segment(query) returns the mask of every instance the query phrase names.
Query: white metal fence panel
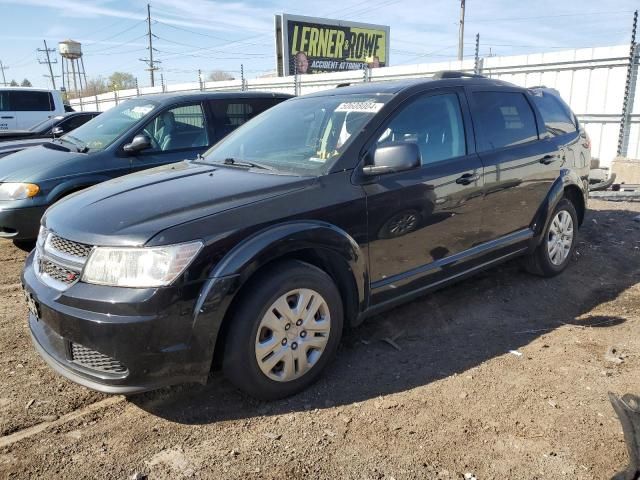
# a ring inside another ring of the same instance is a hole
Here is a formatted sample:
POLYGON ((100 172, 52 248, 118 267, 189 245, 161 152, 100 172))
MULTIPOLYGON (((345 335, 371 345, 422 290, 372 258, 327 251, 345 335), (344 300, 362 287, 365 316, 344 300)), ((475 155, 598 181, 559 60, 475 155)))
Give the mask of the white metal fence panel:
MULTIPOLYGON (((490 57, 481 59, 482 74, 526 87, 541 85, 557 89, 571 107, 585 127, 592 140, 592 155, 601 159, 602 165, 609 166, 616 155, 629 57, 629 45, 614 46, 539 53, 529 55, 490 57)), ((353 83, 386 81, 410 78, 425 78, 440 70, 454 70, 473 71, 475 60, 467 60, 386 67, 364 71, 351 71, 299 76, 297 93, 294 77, 279 77, 245 80, 245 90, 304 94, 334 88, 341 83, 353 83)), ((141 95, 163 92, 206 91, 237 91, 243 88, 241 80, 210 82, 193 82, 125 90, 71 100, 71 104, 78 110, 107 110, 122 101, 141 95)), ((636 88, 632 110, 628 146, 628 157, 640 158, 640 88, 636 88)))

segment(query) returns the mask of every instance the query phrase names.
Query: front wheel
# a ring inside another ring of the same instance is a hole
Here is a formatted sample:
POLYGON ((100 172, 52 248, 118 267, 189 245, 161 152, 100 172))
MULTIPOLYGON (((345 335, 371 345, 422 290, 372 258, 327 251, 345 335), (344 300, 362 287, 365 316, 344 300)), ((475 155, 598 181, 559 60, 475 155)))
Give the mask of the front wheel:
POLYGON ((343 324, 343 308, 340 295, 332 279, 323 271, 316 267, 300 261, 286 261, 261 273, 244 288, 236 310, 233 316, 226 341, 223 368, 224 375, 238 388, 254 397, 267 400, 281 398, 297 393, 317 380, 325 366, 335 355, 341 336, 343 324))
POLYGON ((560 201, 554 210, 551 221, 545 230, 543 240, 533 253, 525 258, 525 267, 531 273, 542 276, 551 277, 561 273, 568 265, 576 243, 578 223, 575 207, 566 197, 560 201))

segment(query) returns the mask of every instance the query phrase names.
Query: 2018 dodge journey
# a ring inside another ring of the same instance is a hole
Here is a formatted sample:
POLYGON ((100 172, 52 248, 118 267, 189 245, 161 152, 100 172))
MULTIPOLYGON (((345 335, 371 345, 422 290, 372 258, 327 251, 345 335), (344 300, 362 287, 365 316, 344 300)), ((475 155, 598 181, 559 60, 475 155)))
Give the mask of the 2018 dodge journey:
POLYGON ((28 257, 22 277, 30 309, 29 324, 36 349, 57 372, 78 383, 105 392, 131 393, 186 381, 206 382, 212 366, 221 365, 224 374, 239 388, 257 397, 271 399, 293 394, 314 382, 335 354, 344 327, 356 325, 370 315, 443 285, 520 255, 531 272, 545 276, 557 275, 570 263, 578 229, 584 217, 590 160, 589 140, 572 112, 551 89, 522 89, 508 83, 450 72, 429 79, 349 86, 292 99, 277 106, 245 124, 199 158, 118 178, 70 196, 46 211, 35 250, 28 257))

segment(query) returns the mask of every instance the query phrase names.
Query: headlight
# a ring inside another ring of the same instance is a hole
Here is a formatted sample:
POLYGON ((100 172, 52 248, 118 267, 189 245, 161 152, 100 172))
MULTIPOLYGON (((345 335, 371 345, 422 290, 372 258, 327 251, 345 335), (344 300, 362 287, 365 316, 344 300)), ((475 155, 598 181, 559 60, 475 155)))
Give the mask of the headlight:
POLYGON ((139 288, 158 287, 167 285, 174 281, 186 268, 196 256, 202 247, 202 241, 158 247, 94 247, 88 259, 82 277, 82 281, 93 284, 139 288))
POLYGON ((28 183, 0 183, 0 201, 17 200, 25 199, 34 197, 40 190, 39 185, 28 183))

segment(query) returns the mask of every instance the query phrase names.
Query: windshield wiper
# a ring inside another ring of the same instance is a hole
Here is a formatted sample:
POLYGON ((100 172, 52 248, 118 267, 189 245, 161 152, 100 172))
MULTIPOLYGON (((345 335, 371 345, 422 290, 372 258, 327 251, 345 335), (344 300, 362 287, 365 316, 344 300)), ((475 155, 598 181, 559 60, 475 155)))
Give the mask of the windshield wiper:
POLYGON ((66 141, 75 145, 76 147, 78 152, 81 153, 86 153, 90 150, 89 149, 86 145, 82 143, 82 141, 68 134, 63 137, 58 138, 62 141, 66 141))
POLYGON ((235 166, 239 167, 256 168, 272 171, 276 170, 273 167, 266 165, 254 162, 244 161, 240 161, 229 157, 224 160, 223 163, 225 165, 235 166))

